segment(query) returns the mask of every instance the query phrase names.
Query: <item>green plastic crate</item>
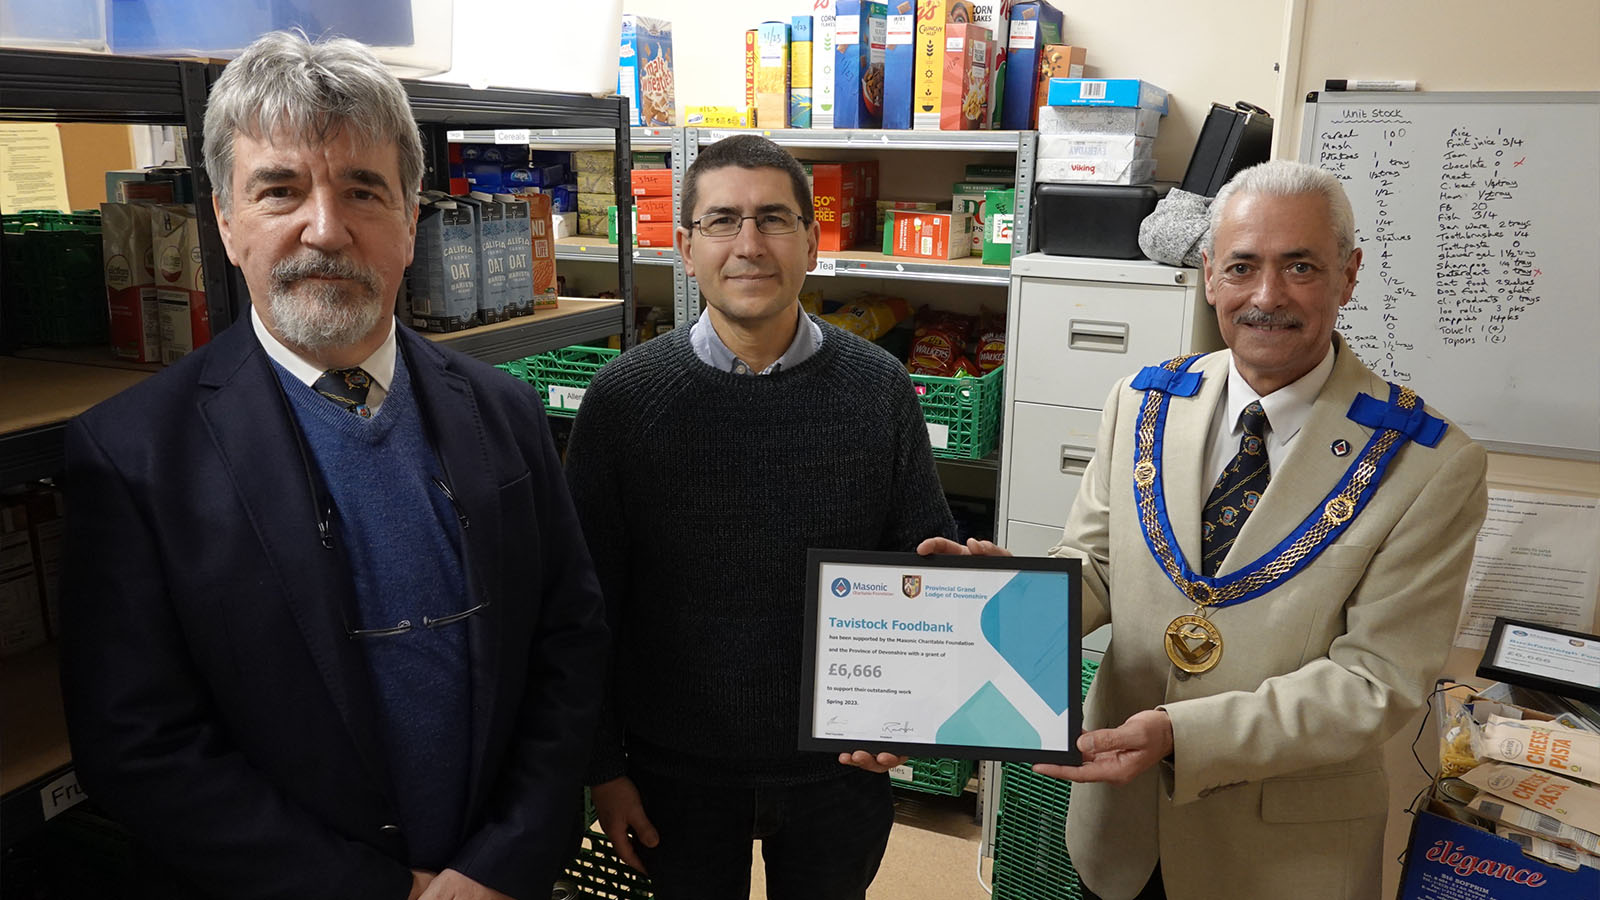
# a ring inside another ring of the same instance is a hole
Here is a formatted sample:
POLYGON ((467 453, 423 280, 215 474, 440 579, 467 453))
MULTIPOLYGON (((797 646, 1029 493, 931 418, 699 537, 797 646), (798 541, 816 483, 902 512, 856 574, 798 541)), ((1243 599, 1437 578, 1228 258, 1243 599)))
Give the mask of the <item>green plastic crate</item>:
POLYGON ((897 777, 894 771, 890 773, 891 783, 897 787, 920 792, 950 796, 958 796, 962 794, 975 769, 974 761, 943 758, 911 758, 906 763, 912 777, 908 780, 897 777))
POLYGON ((956 378, 920 375, 910 376, 920 399, 925 419, 929 427, 934 456, 958 459, 981 459, 993 453, 999 437, 1004 378, 1002 366, 978 378, 956 378))
POLYGON ((650 900, 653 896, 648 877, 623 863, 617 855, 610 840, 596 828, 585 831, 578 853, 566 866, 564 880, 576 886, 580 895, 608 900, 650 900))
POLYGON ((8 344, 63 346, 106 344, 109 339, 109 320, 104 286, 99 212, 61 213, 51 210, 29 210, 0 217, 1 242, 5 325, 8 344))
MULTIPOLYGON (((1025 764, 1008 762, 1002 764, 999 805, 996 821, 992 883, 992 900, 1082 900, 1082 886, 1068 856, 1064 835, 1070 796, 1070 783, 1038 774, 1025 764)), ((1099 664, 1085 660, 1082 670, 1081 694, 1085 697, 1099 664)))
POLYGON ((583 346, 570 346, 530 358, 536 383, 546 404, 546 414, 567 417, 575 416, 584 391, 602 367, 620 354, 621 350, 583 346))

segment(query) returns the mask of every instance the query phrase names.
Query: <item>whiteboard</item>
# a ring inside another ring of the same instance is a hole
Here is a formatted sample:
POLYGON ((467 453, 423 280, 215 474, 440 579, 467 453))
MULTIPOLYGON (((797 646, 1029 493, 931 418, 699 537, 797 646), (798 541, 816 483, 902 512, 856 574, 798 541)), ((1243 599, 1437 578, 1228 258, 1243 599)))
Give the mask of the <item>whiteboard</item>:
POLYGON ((1600 460, 1600 93, 1324 93, 1307 97, 1299 158, 1328 170, 1341 179, 1354 208, 1357 243, 1365 253, 1354 297, 1341 313, 1338 328, 1361 359, 1383 377, 1406 386, 1491 449, 1600 460))

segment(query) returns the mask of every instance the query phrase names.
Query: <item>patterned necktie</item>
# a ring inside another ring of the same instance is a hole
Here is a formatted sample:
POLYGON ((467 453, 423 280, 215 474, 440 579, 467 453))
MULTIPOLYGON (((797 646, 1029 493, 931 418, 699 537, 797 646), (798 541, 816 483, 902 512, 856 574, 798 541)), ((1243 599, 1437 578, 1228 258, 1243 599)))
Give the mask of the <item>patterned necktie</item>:
POLYGON ((1202 518, 1202 570, 1204 575, 1213 576, 1238 534, 1243 524, 1258 503, 1270 480, 1270 466, 1264 442, 1267 417, 1259 402, 1252 402, 1241 412, 1240 423, 1244 432, 1237 454, 1223 472, 1208 499, 1202 518))
POLYGON ((364 418, 370 418, 372 413, 366 402, 371 384, 371 376, 359 366, 325 371, 312 386, 319 394, 343 408, 364 418))

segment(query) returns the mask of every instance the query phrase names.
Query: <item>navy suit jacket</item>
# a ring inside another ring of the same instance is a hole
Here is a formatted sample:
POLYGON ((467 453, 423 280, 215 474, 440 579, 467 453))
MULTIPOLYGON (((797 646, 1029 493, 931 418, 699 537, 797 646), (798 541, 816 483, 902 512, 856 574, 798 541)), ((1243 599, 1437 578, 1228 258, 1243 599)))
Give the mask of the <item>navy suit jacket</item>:
MULTIPOLYGON (((342 554, 322 547, 301 453, 268 356, 249 326, 242 322, 159 375, 81 414, 68 428, 65 486, 69 511, 63 591, 62 680, 75 765, 89 796, 200 887, 229 898, 405 898, 411 881, 381 745, 370 678, 358 644, 346 637, 340 610, 353 603, 353 583, 342 554)), ((572 844, 576 799, 596 723, 607 642, 600 593, 537 393, 526 384, 397 326, 397 337, 424 421, 469 526, 463 531, 466 572, 488 607, 468 620, 472 723, 468 810, 452 868, 513 897, 544 897, 572 844)))

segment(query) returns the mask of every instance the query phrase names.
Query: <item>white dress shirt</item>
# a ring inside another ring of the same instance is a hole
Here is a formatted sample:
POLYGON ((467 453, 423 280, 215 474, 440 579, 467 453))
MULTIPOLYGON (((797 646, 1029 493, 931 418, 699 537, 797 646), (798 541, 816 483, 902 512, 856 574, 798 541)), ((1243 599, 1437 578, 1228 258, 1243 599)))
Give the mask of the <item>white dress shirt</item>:
MULTIPOLYGON (((366 404, 373 415, 377 414, 386 396, 394 374, 397 349, 394 320, 391 315, 387 335, 383 343, 375 352, 359 365, 372 379, 366 404)), ((313 385, 324 372, 318 365, 296 354, 270 333, 252 304, 251 320, 256 336, 271 359, 308 387, 313 385)))
POLYGON ((1235 361, 1231 361, 1225 394, 1212 420, 1206 465, 1211 477, 1204 485, 1206 495, 1200 499, 1203 505, 1225 468, 1237 454, 1243 433, 1239 421, 1244 408, 1254 401, 1260 401, 1268 420, 1265 442, 1271 472, 1276 473, 1287 455, 1290 445, 1309 418, 1315 400, 1334 370, 1335 354, 1331 341, 1327 353, 1317 366, 1297 380, 1263 397, 1250 387, 1238 369, 1235 361))

